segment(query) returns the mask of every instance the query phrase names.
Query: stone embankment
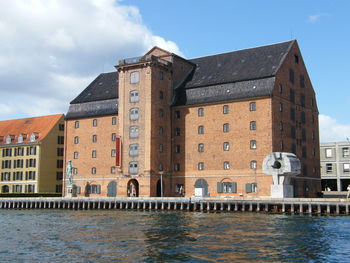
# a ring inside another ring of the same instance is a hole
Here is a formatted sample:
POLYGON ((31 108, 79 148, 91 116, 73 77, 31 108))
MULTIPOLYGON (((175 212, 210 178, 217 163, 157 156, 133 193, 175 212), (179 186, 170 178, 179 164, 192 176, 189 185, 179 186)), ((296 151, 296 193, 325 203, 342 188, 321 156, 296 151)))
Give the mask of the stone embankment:
POLYGON ((233 212, 238 211, 263 212, 318 215, 316 214, 337 215, 349 215, 349 209, 350 203, 348 199, 328 198, 289 198, 279 199, 257 198, 175 198, 168 197, 166 198, 148 198, 137 197, 133 198, 0 198, 0 209, 63 209, 82 210, 99 209, 122 210, 171 210, 194 211, 212 212, 217 211, 229 211, 233 212))

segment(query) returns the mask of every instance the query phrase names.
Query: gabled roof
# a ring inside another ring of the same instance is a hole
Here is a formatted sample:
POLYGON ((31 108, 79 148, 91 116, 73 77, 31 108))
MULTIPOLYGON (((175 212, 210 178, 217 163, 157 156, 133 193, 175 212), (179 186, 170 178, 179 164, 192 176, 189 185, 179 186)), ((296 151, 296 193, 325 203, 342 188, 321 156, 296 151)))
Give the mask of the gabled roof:
POLYGON ((103 73, 98 76, 94 81, 90 83, 88 87, 79 94, 70 104, 75 104, 88 102, 95 101, 106 100, 118 98, 118 72, 111 72, 109 73, 103 73))
POLYGON ((7 136, 12 137, 13 141, 9 144, 17 144, 18 138, 21 135, 25 135, 25 139, 23 139, 23 143, 30 142, 30 136, 33 134, 39 137, 34 141, 37 142, 43 140, 46 136, 64 115, 62 114, 56 114, 58 115, 53 115, 37 117, 18 119, 12 120, 0 121, 0 137, 3 139, 0 141, 0 145, 7 145, 6 140, 7 136))
POLYGON ((215 85, 257 79, 265 78, 274 76, 286 55, 295 41, 293 40, 276 44, 241 50, 193 59, 189 60, 196 65, 195 70, 192 77, 184 86, 185 89, 191 88, 215 85))

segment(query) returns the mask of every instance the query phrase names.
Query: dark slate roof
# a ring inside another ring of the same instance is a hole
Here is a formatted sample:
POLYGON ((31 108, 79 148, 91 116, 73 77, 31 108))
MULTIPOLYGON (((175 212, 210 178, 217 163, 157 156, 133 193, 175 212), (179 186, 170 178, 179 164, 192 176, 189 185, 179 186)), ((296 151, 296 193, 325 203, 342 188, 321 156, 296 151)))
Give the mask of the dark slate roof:
POLYGON ((117 99, 113 98, 115 99, 104 100, 85 102, 81 103, 71 104, 70 105, 68 112, 65 117, 65 119, 75 119, 82 118, 99 116, 112 115, 117 113, 117 108, 118 110, 117 103, 117 99))
POLYGON ((196 65, 195 71, 192 78, 185 84, 184 89, 221 84, 270 77, 275 75, 279 67, 295 40, 291 41, 265 46, 241 50, 193 59, 189 60, 196 65))
POLYGON ((111 72, 109 73, 104 73, 99 75, 94 81, 90 83, 88 87, 77 96, 71 103, 72 104, 82 103, 87 102, 105 100, 118 98, 118 72, 111 72))
POLYGON ((271 96, 273 89, 275 80, 274 76, 269 78, 266 78, 254 80, 243 81, 210 86, 201 87, 190 89, 180 89, 178 92, 176 101, 173 105, 191 105, 218 102, 237 100, 247 98, 253 98, 260 97, 271 96))

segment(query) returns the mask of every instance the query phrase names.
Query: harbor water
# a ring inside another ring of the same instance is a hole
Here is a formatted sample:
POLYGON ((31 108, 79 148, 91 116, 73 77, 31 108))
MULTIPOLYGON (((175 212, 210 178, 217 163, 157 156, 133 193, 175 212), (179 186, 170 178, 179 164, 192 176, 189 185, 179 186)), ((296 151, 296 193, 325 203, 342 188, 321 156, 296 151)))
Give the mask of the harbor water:
POLYGON ((0 262, 7 262, 253 262, 350 262, 350 218, 346 216, 309 216, 239 212, 231 213, 226 212, 216 213, 173 211, 95 210, 84 211, 64 210, 0 210, 0 221, 2 228, 0 240, 0 262))

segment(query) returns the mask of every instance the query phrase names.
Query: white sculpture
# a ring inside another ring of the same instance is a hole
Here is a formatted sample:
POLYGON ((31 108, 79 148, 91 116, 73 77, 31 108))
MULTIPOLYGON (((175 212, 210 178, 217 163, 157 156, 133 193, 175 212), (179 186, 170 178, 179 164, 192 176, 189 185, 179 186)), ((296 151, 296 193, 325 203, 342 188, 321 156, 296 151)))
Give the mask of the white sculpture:
POLYGON ((271 185, 271 198, 277 198, 294 197, 293 185, 291 185, 291 177, 296 176, 300 174, 301 167, 300 160, 293 153, 279 152, 273 152, 264 158, 263 165, 263 173, 272 175, 273 181, 273 185, 271 185))

